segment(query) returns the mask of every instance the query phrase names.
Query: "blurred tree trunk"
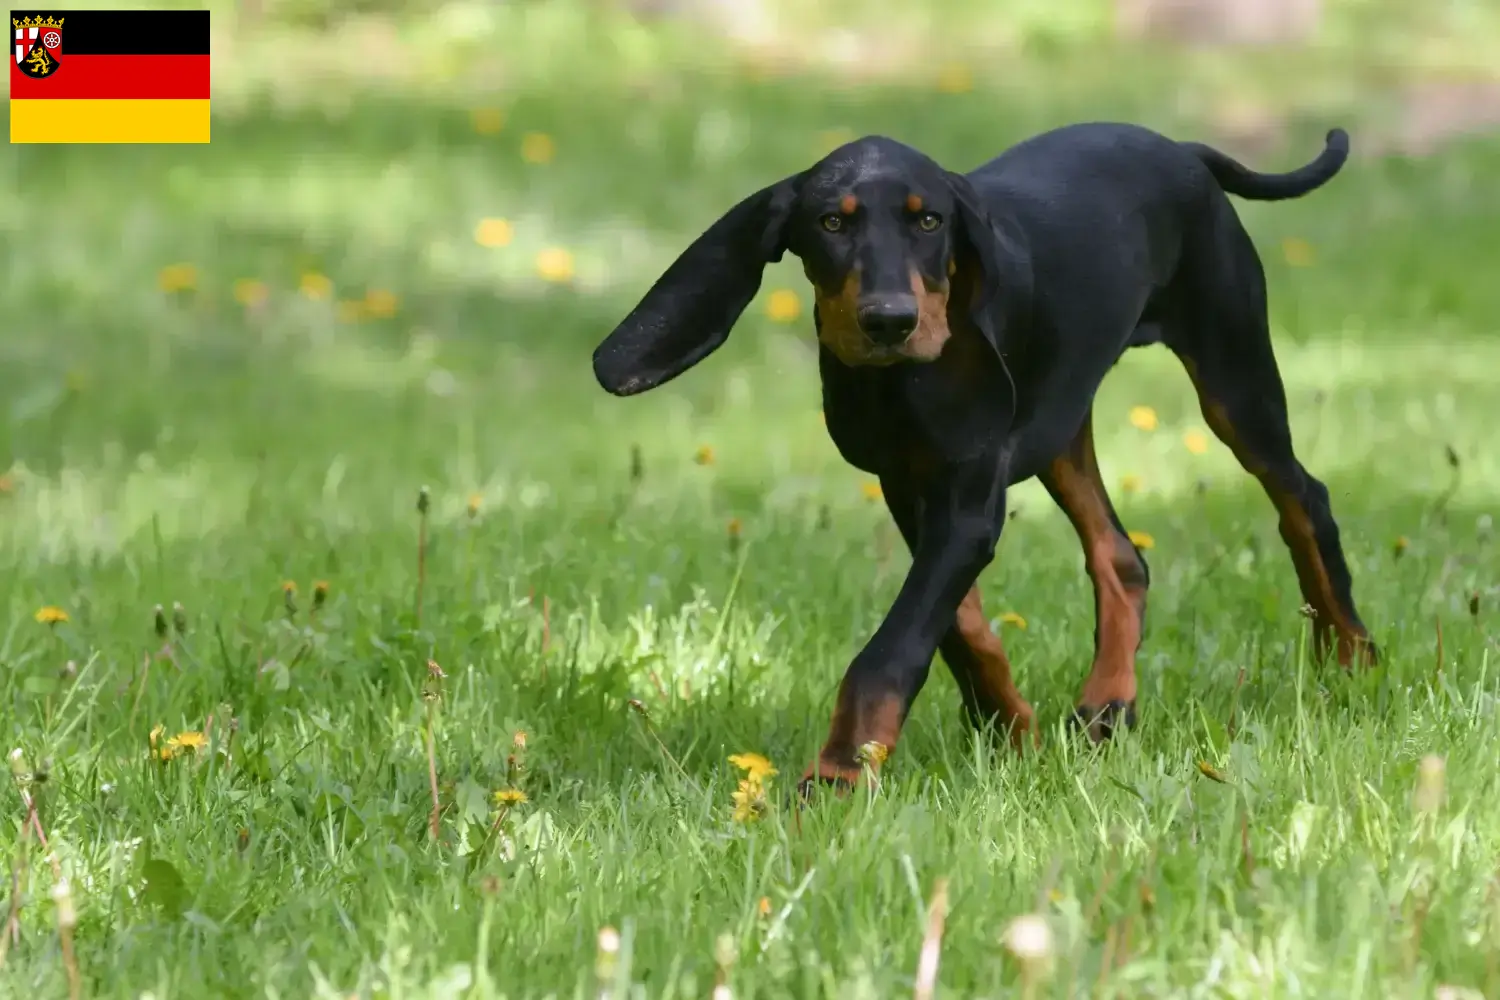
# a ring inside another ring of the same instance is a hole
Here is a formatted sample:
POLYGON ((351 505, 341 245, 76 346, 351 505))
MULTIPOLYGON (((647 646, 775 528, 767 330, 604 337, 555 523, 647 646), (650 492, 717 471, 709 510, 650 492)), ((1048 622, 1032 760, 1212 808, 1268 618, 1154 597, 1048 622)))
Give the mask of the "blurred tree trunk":
POLYGON ((1316 32, 1321 18, 1323 0, 1114 0, 1116 32, 1124 38, 1157 40, 1193 44, 1266 44, 1304 41, 1316 32))

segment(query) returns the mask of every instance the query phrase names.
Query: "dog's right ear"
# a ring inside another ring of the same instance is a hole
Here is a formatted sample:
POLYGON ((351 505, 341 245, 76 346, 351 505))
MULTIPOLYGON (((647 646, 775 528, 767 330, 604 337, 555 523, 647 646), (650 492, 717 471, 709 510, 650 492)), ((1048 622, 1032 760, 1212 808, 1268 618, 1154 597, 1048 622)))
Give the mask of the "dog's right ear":
POLYGON ((593 353, 595 377, 606 390, 618 396, 634 395, 659 386, 687 370, 723 344, 736 321, 759 289, 765 264, 779 261, 787 248, 787 228, 800 180, 800 174, 761 190, 737 204, 693 242, 653 285, 642 300, 593 353))

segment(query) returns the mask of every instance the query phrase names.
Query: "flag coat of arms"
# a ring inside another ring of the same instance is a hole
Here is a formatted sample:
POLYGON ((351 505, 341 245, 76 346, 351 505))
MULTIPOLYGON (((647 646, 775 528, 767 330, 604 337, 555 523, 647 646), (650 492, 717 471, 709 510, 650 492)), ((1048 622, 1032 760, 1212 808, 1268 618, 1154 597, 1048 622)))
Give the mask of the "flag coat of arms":
POLYGON ((32 23, 17 23, 15 27, 15 59, 22 73, 31 78, 45 78, 56 70, 61 53, 61 34, 64 18, 56 18, 49 16, 32 23))
POLYGON ((10 101, 10 138, 12 143, 208 143, 210 132, 210 83, 209 14, 207 10, 142 11, 122 10, 27 11, 11 11, 13 38, 10 101))

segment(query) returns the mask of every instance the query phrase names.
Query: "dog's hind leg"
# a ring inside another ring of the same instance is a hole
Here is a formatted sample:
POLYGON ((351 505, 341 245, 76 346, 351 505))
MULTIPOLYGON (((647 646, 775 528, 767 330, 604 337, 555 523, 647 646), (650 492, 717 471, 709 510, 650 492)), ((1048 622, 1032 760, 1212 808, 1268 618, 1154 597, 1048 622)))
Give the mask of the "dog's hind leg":
POLYGON ((1095 658, 1075 711, 1075 718, 1095 742, 1112 737, 1117 727, 1135 725, 1137 687, 1135 660, 1143 629, 1150 572, 1143 557, 1129 538, 1105 490, 1095 454, 1091 409, 1073 440, 1039 478, 1072 523, 1084 548, 1085 565, 1095 593, 1095 658))
POLYGON ((1018 751, 1036 743, 1037 735, 1034 713, 1015 685, 1009 661, 1001 642, 983 613, 979 588, 975 586, 967 594, 958 611, 954 627, 945 635, 939 646, 943 658, 959 687, 967 718, 977 729, 993 723, 997 732, 1007 737, 1018 751))
POLYGON ((1304 600, 1313 612, 1318 655, 1322 657, 1335 642, 1338 661, 1347 667, 1358 658, 1375 663, 1376 650, 1353 602, 1351 577, 1325 485, 1309 473, 1294 453, 1285 392, 1269 333, 1264 272, 1252 242, 1225 199, 1213 226, 1204 228, 1200 247, 1189 247, 1185 257, 1183 321, 1169 329, 1166 344, 1179 356, 1195 386, 1205 420, 1246 470, 1256 477, 1279 513, 1280 533, 1291 554, 1304 600))

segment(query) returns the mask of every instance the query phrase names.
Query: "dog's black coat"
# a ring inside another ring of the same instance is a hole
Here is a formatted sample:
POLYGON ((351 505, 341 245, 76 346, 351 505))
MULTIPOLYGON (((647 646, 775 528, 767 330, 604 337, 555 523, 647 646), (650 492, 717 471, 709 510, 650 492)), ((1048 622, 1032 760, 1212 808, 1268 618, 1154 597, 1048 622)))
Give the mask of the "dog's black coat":
MULTIPOLYGON (((1365 640, 1326 490, 1293 456, 1283 388, 1268 333, 1263 267, 1226 194, 1257 200, 1296 198, 1326 183, 1349 155, 1347 134, 1334 129, 1316 160, 1288 174, 1259 175, 1205 145, 1174 141, 1137 125, 1090 123, 1060 128, 1024 141, 966 175, 952 174, 912 148, 878 136, 849 143, 811 168, 742 200, 691 245, 593 355, 599 384, 617 396, 639 393, 672 379, 718 347, 758 289, 763 267, 790 248, 820 290, 819 332, 837 313, 833 290, 847 284, 860 302, 889 300, 908 272, 948 296, 949 338, 940 357, 903 362, 870 337, 868 365, 822 348, 819 361, 828 431, 846 461, 881 478, 892 513, 913 551, 912 568, 886 619, 849 668, 821 770, 843 772, 866 734, 892 740, 940 645, 951 666, 955 611, 992 555, 1004 520, 1006 486, 1039 476, 1073 519, 1087 547, 1121 526, 1098 481, 1089 429, 1093 397, 1103 377, 1128 347, 1163 343, 1183 360, 1198 389, 1207 420, 1276 503, 1307 599, 1339 634, 1341 659, 1354 639, 1365 640), (903 225, 904 213, 939 217, 932 232, 903 225), (1107 511, 1109 525, 1083 517, 1084 508, 1107 511), (892 698, 897 706, 893 725, 877 721, 892 698), (843 196, 842 223, 827 222, 843 196)), ((1146 568, 1137 551, 1138 572, 1117 558, 1116 576, 1128 585, 1138 576, 1143 615, 1146 568)), ((1133 711, 1134 674, 1121 704, 1133 711)))

